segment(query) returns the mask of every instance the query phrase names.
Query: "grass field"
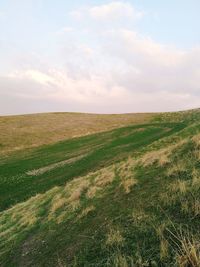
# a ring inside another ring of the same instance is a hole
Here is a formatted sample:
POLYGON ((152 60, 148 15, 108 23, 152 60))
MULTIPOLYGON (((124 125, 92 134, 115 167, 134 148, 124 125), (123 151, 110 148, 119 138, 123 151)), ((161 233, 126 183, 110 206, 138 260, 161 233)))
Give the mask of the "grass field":
POLYGON ((44 113, 42 114, 36 114, 16 116, 0 116, 0 155, 4 156, 9 152, 21 150, 32 147, 37 147, 41 145, 48 144, 72 138, 109 130, 129 125, 146 123, 150 122, 155 115, 150 113, 146 114, 124 114, 114 115, 71 113, 44 113))
POLYGON ((60 141, 47 144, 45 141, 38 142, 36 148, 29 144, 27 148, 15 151, 15 145, 10 146, 9 151, 4 149, 5 156, 1 155, 0 171, 0 266, 40 266, 112 266, 117 267, 138 266, 163 266, 196 267, 200 266, 200 226, 199 222, 200 210, 200 114, 199 110, 185 112, 156 114, 145 121, 141 120, 123 127, 109 126, 114 129, 93 134, 60 141))

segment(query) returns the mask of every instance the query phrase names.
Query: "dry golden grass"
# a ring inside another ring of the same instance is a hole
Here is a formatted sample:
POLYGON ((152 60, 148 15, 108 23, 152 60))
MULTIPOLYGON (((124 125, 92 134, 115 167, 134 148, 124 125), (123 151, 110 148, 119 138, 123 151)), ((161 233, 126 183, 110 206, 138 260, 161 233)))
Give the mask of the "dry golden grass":
POLYGON ((57 197, 53 199, 53 202, 51 208, 51 212, 54 213, 59 209, 63 207, 66 203, 66 199, 62 197, 59 195, 57 196, 55 196, 57 197))
MULTIPOLYGON (((12 208, 1 213, 0 216, 0 234, 1 242, 6 243, 12 241, 23 233, 31 229, 35 224, 40 223, 44 225, 45 221, 41 220, 40 214, 40 210, 43 210, 45 204, 45 210, 47 214, 47 219, 46 223, 51 220, 59 222, 68 214, 80 206, 80 197, 84 190, 86 190, 90 183, 90 176, 78 178, 70 182, 64 187, 56 187, 50 190, 43 194, 39 194, 31 198, 27 201, 16 205, 12 208), (44 203, 50 203, 47 205, 44 203)), ((82 212, 82 216, 84 216, 91 211, 93 207, 89 206, 82 212)))
POLYGON ((173 182, 173 183, 169 185, 169 189, 174 193, 181 194, 185 194, 187 192, 188 188, 188 183, 187 181, 179 180, 179 179, 173 182))
POLYGON ((85 179, 85 180, 80 181, 79 185, 78 183, 77 186, 73 192, 72 190, 72 192, 68 200, 69 200, 70 203, 73 202, 79 201, 80 199, 80 197, 83 191, 87 189, 89 185, 89 181, 85 179))
POLYGON ((175 164, 167 171, 168 175, 173 175, 178 178, 172 182, 171 182, 167 188, 166 192, 161 193, 160 195, 161 201, 162 201, 164 205, 174 205, 175 203, 179 203, 182 213, 183 213, 188 216, 192 216, 193 218, 200 215, 200 202, 199 198, 200 180, 199 172, 194 166, 193 171, 191 171, 192 176, 190 180, 181 180, 181 171, 187 170, 186 164, 182 161, 175 164))
POLYGON ((165 148, 159 150, 153 151, 147 153, 142 157, 140 161, 142 165, 146 167, 147 166, 153 165, 155 163, 162 167, 163 166, 169 163, 170 163, 170 157, 174 151, 184 145, 187 141, 188 140, 184 139, 175 144, 168 146, 165 148))
POLYGON ((165 237, 164 236, 164 232, 166 229, 166 223, 162 223, 162 224, 156 227, 155 229, 158 236, 160 240, 160 257, 161 261, 165 260, 169 255, 169 244, 165 237))
POLYGON ((123 114, 113 115, 74 113, 44 113, 42 114, 14 116, 0 116, 0 142, 1 150, 0 152, 2 155, 16 150, 20 150, 26 148, 40 146, 40 145, 52 143, 71 138, 109 130, 116 128, 133 124, 137 124, 150 122, 154 116, 154 114, 123 114))
POLYGON ((196 171, 198 170, 194 168, 192 172, 192 187, 196 189, 196 190, 200 189, 200 175, 198 171, 196 171))
POLYGON ((120 163, 119 163, 115 166, 107 167, 109 168, 104 168, 100 171, 92 174, 96 177, 92 180, 90 187, 89 185, 86 195, 88 198, 92 198, 96 196, 98 194, 100 197, 101 195, 105 189, 105 185, 106 186, 112 183, 115 177, 115 169, 117 169, 118 174, 120 177, 120 186, 124 186, 123 187, 126 193, 130 193, 132 187, 138 183, 138 181, 134 178, 133 173, 136 161, 134 159, 130 158, 124 162, 120 163))
POLYGON ((192 215, 193 218, 200 215, 200 201, 197 197, 193 197, 193 199, 189 201, 190 200, 184 199, 186 200, 181 201, 181 208, 182 212, 186 214, 187 215, 192 215))
POLYGON ((196 148, 193 153, 196 160, 200 160, 200 152, 199 148, 196 148))
POLYGON ((200 134, 198 134, 194 136, 193 135, 192 140, 196 145, 198 148, 200 145, 200 134))
MULTIPOLYGON (((200 187, 200 178, 199 171, 195 168, 193 168, 192 175, 192 179, 190 180, 182 180, 178 179, 174 181, 174 182, 169 185, 170 190, 172 190, 174 192, 183 194, 187 192, 187 191, 191 191, 193 192, 198 191, 198 190, 200 187)), ((186 166, 184 168, 182 165, 184 165, 185 164, 181 164, 181 166, 182 167, 178 167, 178 170, 185 170, 186 166)))
POLYGON ((88 215, 88 213, 89 213, 95 209, 96 208, 92 205, 90 206, 89 206, 82 211, 80 215, 78 215, 78 219, 80 219, 88 215))
POLYGON ((186 195, 189 189, 189 185, 188 181, 178 179, 174 181, 167 187, 166 186, 166 191, 161 193, 160 195, 160 199, 164 205, 169 206, 173 205, 178 202, 180 203, 182 212, 186 212, 188 206, 187 201, 185 198, 186 195), (184 199, 184 201, 181 200, 184 199))
POLYGON ((124 239, 120 231, 118 230, 120 229, 116 229, 112 228, 109 231, 108 235, 107 233, 106 244, 108 246, 118 245, 123 245, 124 241, 124 239))
POLYGON ((99 187, 103 187, 108 184, 112 183, 112 180, 113 182, 115 176, 114 169, 111 167, 107 168, 101 169, 103 170, 99 172, 98 177, 97 175, 94 181, 95 185, 95 186, 99 187))
POLYGON ((127 194, 130 193, 132 187, 138 183, 138 181, 136 179, 130 178, 126 180, 124 180, 123 179, 122 184, 124 188, 124 189, 127 194))
POLYGON ((153 261, 152 260, 150 264, 148 261, 144 261, 141 256, 137 253, 135 253, 133 254, 137 256, 135 257, 131 256, 128 256, 124 254, 119 250, 113 255, 111 257, 107 262, 108 263, 104 266, 117 267, 142 267, 159 266, 153 261), (137 257, 137 260, 136 258, 137 257))
POLYGON ((166 164, 167 163, 169 163, 169 157, 168 159, 169 154, 167 150, 165 149, 161 149, 163 150, 153 151, 148 153, 143 156, 145 157, 142 157, 141 161, 142 165, 146 167, 147 166, 148 166, 152 165, 157 162, 160 166, 162 166, 166 164))
POLYGON ((160 198, 164 205, 168 206, 170 205, 171 206, 175 204, 175 203, 179 203, 180 205, 181 212, 188 216, 190 216, 193 218, 200 215, 200 202, 198 198, 199 197, 192 193, 192 190, 190 186, 186 184, 186 185, 181 183, 181 184, 176 183, 176 186, 174 182, 173 186, 174 188, 171 192, 167 192, 160 194, 160 198), (188 198, 189 196, 189 200, 188 198))
POLYGON ((55 188, 49 191, 48 192, 48 193, 36 195, 36 196, 31 198, 27 201, 23 203, 18 204, 12 208, 0 214, 0 235, 1 241, 3 244, 9 242, 11 242, 23 233, 32 228, 37 223, 40 221, 40 217, 38 213, 43 204, 50 199, 57 193, 58 193, 59 189, 60 188, 56 187, 55 188))
POLYGON ((162 223, 162 224, 158 226, 157 225, 155 229, 157 234, 160 239, 164 237, 164 232, 166 228, 166 223, 162 223))
POLYGON ((177 162, 170 165, 170 167, 167 171, 167 175, 169 176, 173 175, 179 177, 182 171, 183 173, 186 169, 187 171, 187 169, 186 165, 184 161, 181 160, 177 162))
POLYGON ((92 198, 96 196, 98 192, 98 195, 99 197, 103 195, 102 194, 107 185, 111 184, 113 181, 115 177, 115 166, 109 166, 111 167, 104 168, 96 172, 94 172, 90 175, 90 185, 86 193, 87 198, 92 198))
POLYGON ((134 169, 137 162, 137 161, 130 157, 127 160, 119 164, 118 170, 118 174, 121 180, 121 181, 120 185, 123 186, 124 189, 126 194, 130 193, 132 187, 138 183, 134 176, 134 169))
POLYGON ((80 204, 80 198, 82 194, 83 191, 87 189, 90 183, 88 178, 87 177, 79 178, 75 179, 69 183, 63 188, 60 189, 61 192, 56 194, 52 199, 51 204, 49 216, 48 216, 50 220, 56 216, 55 212, 60 209, 62 208, 62 212, 66 213, 66 211, 74 210, 78 208, 80 204))
POLYGON ((168 229, 169 232, 171 236, 171 240, 175 247, 176 258, 176 262, 179 267, 199 267, 200 265, 200 244, 198 240, 191 234, 190 234, 188 230, 184 231, 181 229, 177 231, 173 232, 172 231, 168 229))
POLYGON ((126 259, 128 258, 120 253, 119 253, 116 255, 115 256, 111 264, 107 266, 120 267, 134 267, 134 265, 133 260, 131 266, 129 262, 130 260, 131 259, 126 259))
MULTIPOLYGON (((112 183, 115 177, 114 166, 110 166, 102 169, 98 171, 90 173, 86 176, 77 178, 68 183, 67 183, 65 187, 60 187, 59 192, 57 192, 51 200, 51 203, 49 211, 48 220, 54 220, 60 223, 64 219, 66 214, 74 211, 81 207, 81 203, 80 201, 82 194, 89 198, 95 197, 98 192, 98 197, 102 197, 105 192, 106 186, 112 183)), ((84 217, 84 213, 89 212, 91 207, 86 207, 83 215, 84 217)))
MULTIPOLYGON (((1 242, 6 248, 6 244, 11 243, 25 233, 31 230, 37 223, 42 225, 47 224, 51 221, 58 223, 58 224, 62 222, 75 211, 80 210, 77 220, 86 216, 90 212, 96 208, 92 205, 82 208, 81 196, 89 194, 91 196, 88 190, 97 186, 99 191, 93 190, 93 198, 98 192, 98 196, 103 196, 106 191, 106 187, 112 183, 115 177, 115 167, 111 166, 89 174, 85 176, 77 178, 69 182, 64 186, 54 188, 42 194, 39 194, 23 203, 18 204, 11 208, 1 213, 0 214, 0 236, 1 242), (40 216, 40 212, 45 212, 46 214, 45 219, 40 216)), ((120 242, 119 235, 116 237, 116 242, 120 242)))
POLYGON ((139 225, 143 223, 149 219, 149 216, 142 210, 134 210, 132 214, 132 220, 135 225, 139 225))
POLYGON ((94 185, 92 186, 88 189, 87 194, 86 194, 88 198, 92 198, 95 197, 96 194, 101 188, 94 185))
POLYGON ((161 261, 165 260, 169 255, 169 245, 168 241, 164 238, 163 237, 160 241, 160 257, 161 261))

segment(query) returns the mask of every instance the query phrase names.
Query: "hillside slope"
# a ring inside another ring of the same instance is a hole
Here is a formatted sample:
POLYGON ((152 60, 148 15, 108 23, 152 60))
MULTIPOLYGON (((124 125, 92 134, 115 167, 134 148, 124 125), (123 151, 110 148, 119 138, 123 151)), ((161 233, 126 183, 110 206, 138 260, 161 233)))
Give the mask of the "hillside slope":
POLYGON ((0 191, 1 203, 0 224, 0 266, 116 266, 120 267, 133 266, 178 266, 182 267, 191 266, 200 266, 200 226, 199 222, 200 206, 200 112, 197 110, 188 112, 161 114, 151 123, 120 128, 111 131, 65 141, 13 154, 0 162, 0 191))
POLYGON ((75 113, 43 113, 41 114, 35 114, 15 116, 0 116, 0 157, 3 153, 4 157, 9 152, 21 150, 32 147, 37 147, 41 145, 48 144, 76 137, 109 130, 133 124, 149 123, 155 115, 150 113, 146 114, 126 114, 112 115, 75 113))

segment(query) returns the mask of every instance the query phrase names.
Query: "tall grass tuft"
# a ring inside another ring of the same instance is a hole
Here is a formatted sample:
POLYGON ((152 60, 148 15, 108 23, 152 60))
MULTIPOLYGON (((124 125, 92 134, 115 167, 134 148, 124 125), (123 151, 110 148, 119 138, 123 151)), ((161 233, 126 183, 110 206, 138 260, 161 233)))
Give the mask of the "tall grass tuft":
POLYGON ((176 264, 180 267, 199 267, 200 265, 200 243, 188 230, 186 231, 180 228, 179 230, 174 232, 168 229, 167 229, 170 235, 170 239, 172 243, 175 252, 176 258, 176 264))

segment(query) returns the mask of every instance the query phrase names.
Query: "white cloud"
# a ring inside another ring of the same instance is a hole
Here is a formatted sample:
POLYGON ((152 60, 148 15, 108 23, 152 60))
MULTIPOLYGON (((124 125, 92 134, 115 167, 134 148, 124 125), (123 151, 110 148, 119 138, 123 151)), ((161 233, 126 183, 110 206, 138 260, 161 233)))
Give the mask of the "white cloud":
POLYGON ((110 19, 108 20, 118 19, 122 17, 128 17, 136 19, 140 18, 143 16, 143 12, 138 11, 134 9, 132 5, 128 3, 117 1, 115 2, 111 2, 111 3, 99 6, 95 6, 88 9, 88 12, 89 14, 92 18, 101 20, 110 19))
POLYGON ((120 29, 116 30, 109 31, 105 34, 110 40, 110 48, 106 47, 109 51, 114 52, 116 51, 116 56, 120 56, 125 60, 134 63, 135 60, 149 62, 163 66, 167 66, 169 67, 175 65, 181 64, 184 59, 186 53, 185 51, 181 51, 173 47, 166 46, 156 42, 149 37, 146 37, 139 34, 137 32, 125 29, 120 29))
POLYGON ((123 18, 140 19, 144 14, 144 12, 135 9, 132 5, 127 2, 118 1, 114 1, 107 4, 92 6, 93 7, 88 7, 80 8, 69 13, 75 19, 79 20, 83 18, 88 17, 95 20, 103 21, 110 20, 108 21, 118 20, 123 18))
POLYGON ((65 26, 67 27, 64 27, 57 31, 56 34, 60 35, 73 32, 74 30, 74 28, 69 26, 65 26))
POLYGON ((54 62, 40 65, 38 59, 24 67, 18 66, 16 70, 0 78, 0 114, 11 108, 6 103, 15 102, 15 113, 18 108, 21 113, 43 111, 71 111, 117 113, 124 112, 167 111, 185 109, 200 106, 200 46, 189 50, 180 50, 175 47, 160 43, 140 33, 124 24, 126 18, 134 20, 142 16, 129 2, 115 1, 108 4, 84 8, 74 11, 70 14, 78 19, 85 18, 80 24, 81 30, 76 28, 77 24, 61 29, 59 33, 67 33, 73 31, 72 36, 65 35, 65 41, 61 40, 62 50, 59 50, 60 62, 55 65, 56 52, 54 62), (87 30, 84 24, 87 16, 87 30))
POLYGON ((20 80, 24 81, 22 80, 26 79, 31 80, 42 85, 47 85, 54 82, 54 80, 51 76, 41 72, 37 70, 28 70, 24 71, 16 71, 13 73, 7 75, 8 78, 12 78, 20 80))
MULTIPOLYGON (((127 93, 125 89, 119 86, 114 85, 108 89, 107 85, 107 81, 101 77, 96 76, 92 76, 88 78, 83 77, 78 79, 70 77, 68 73, 60 70, 52 69, 45 73, 41 72, 37 70, 30 69, 30 70, 14 72, 3 78, 6 78, 8 83, 10 82, 14 84, 22 85, 14 89, 17 94, 22 95, 27 98, 37 98, 37 92, 33 90, 24 90, 27 85, 31 84, 31 87, 40 88, 39 91, 45 91, 44 98, 55 99, 59 101, 71 100, 75 101, 79 103, 91 103, 95 104, 100 101, 104 101, 107 99, 111 99, 115 100, 119 98, 119 99, 127 93)), ((41 94, 39 97, 41 98, 41 94)))
MULTIPOLYGON (((75 79, 68 71, 53 69, 43 72, 33 69, 15 72, 5 77, 0 77, 0 88, 4 87, 8 89, 0 96, 0 106, 4 108, 4 101, 5 97, 16 97, 15 102, 24 103, 24 108, 22 112, 29 112, 30 106, 27 107, 27 103, 32 103, 36 101, 44 106, 44 110, 39 111, 57 111, 64 110, 70 107, 75 111, 112 113, 129 112, 162 111, 178 110, 186 108, 197 107, 200 103, 200 91, 194 91, 195 85, 200 84, 200 79, 196 80, 196 84, 189 84, 195 74, 192 70, 191 75, 185 79, 181 77, 170 79, 170 74, 165 72, 163 77, 162 73, 148 73, 144 67, 140 73, 128 65, 126 70, 122 76, 118 69, 113 67, 113 71, 108 79, 107 73, 103 73, 99 76, 92 74, 88 77, 83 75, 75 79), (48 109, 45 103, 51 103, 48 109), (154 75, 161 75, 161 77, 157 77, 154 75), (189 87, 184 90, 187 79, 186 87, 189 87)), ((36 105, 31 112, 37 112, 38 106, 36 105)), ((154 70, 153 61, 152 68, 154 70)), ((188 59, 191 56, 187 55, 188 59)), ((178 73, 179 69, 175 71, 178 73)), ((20 110, 22 108, 20 103, 20 110)))

